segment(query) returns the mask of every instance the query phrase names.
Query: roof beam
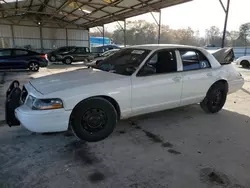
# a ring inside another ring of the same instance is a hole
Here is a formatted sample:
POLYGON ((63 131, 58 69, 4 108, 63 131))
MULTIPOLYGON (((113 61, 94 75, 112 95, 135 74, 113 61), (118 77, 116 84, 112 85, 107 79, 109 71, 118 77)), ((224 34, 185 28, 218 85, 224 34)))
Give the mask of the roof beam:
POLYGON ((71 1, 67 0, 65 0, 61 5, 49 19, 52 19, 58 12, 64 8, 66 8, 64 7, 71 3, 71 1))
POLYGON ((38 10, 38 12, 42 12, 49 2, 49 0, 44 0, 44 1, 38 10))
POLYGON ((137 8, 134 9, 137 11, 132 11, 132 10, 122 13, 124 11, 128 9, 123 9, 114 13, 95 20, 94 22, 90 22, 83 24, 84 27, 89 28, 97 26, 120 20, 124 20, 124 19, 139 15, 148 12, 147 9, 149 6, 155 10, 159 10, 159 9, 172 6, 183 3, 188 2, 193 0, 186 0, 168 1, 164 1, 160 0, 160 1, 149 4, 149 2, 152 0, 146 0, 148 1, 143 2, 144 4, 140 3, 131 7, 134 7, 132 8, 142 5, 141 7, 137 8), (145 2, 147 2, 148 4, 149 5, 145 5, 145 2))

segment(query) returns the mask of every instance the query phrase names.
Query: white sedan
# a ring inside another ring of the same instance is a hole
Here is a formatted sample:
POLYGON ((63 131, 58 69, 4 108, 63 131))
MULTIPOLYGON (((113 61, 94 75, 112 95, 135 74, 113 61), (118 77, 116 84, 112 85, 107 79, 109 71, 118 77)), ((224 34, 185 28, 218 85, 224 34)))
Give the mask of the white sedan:
MULTIPOLYGON (((107 137, 113 132, 118 120, 128 118, 139 115, 183 106, 198 103, 205 112, 212 113, 216 113, 220 111, 225 103, 228 94, 235 92, 241 88, 244 82, 242 77, 228 61, 226 65, 221 65, 214 56, 204 49, 190 46, 174 45, 141 45, 122 49, 115 54, 101 62, 95 69, 84 69, 52 75, 40 78, 34 79, 24 85, 21 96, 22 104, 13 110, 18 121, 29 130, 35 132, 54 132, 65 131, 71 128, 77 137, 90 142, 99 141, 107 137)), ((12 101, 11 94, 7 97, 12 101)), ((11 110, 7 116, 11 117, 11 110)), ((11 119, 7 123, 11 125, 11 119)))
POLYGON ((249 68, 250 66, 250 56, 243 56, 241 57, 240 57, 235 61, 236 65, 240 65, 244 68, 249 68))

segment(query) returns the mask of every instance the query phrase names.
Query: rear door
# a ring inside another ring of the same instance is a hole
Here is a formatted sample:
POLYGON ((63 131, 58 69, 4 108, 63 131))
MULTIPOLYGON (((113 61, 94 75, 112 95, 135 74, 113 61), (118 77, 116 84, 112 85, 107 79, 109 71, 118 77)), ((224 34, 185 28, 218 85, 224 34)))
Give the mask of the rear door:
POLYGON ((84 47, 80 47, 76 48, 77 49, 73 52, 72 56, 73 54, 74 60, 75 61, 85 61, 87 56, 87 52, 88 54, 89 52, 88 48, 84 47))
POLYGON ((16 68, 27 68, 29 61, 28 62, 29 58, 29 51, 20 49, 13 49, 12 52, 12 59, 11 57, 12 65, 16 68))
POLYGON ((198 50, 194 49, 179 49, 179 53, 182 64, 182 69, 183 87, 181 101, 181 105, 186 105, 201 102, 204 98, 208 90, 215 80, 215 77, 213 72, 209 61, 203 53, 198 50))
POLYGON ((3 49, 5 50, 0 50, 0 69, 4 69, 11 68, 11 50, 9 49, 3 49))

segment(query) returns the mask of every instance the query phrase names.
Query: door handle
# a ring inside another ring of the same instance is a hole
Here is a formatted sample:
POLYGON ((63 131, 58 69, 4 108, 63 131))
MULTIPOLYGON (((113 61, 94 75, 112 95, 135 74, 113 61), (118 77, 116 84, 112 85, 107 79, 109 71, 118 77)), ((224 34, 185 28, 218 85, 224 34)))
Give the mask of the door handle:
POLYGON ((213 76, 214 75, 210 72, 205 75, 209 76, 213 76))
POLYGON ((181 78, 180 76, 175 76, 177 77, 172 78, 173 81, 178 82, 182 79, 181 78))

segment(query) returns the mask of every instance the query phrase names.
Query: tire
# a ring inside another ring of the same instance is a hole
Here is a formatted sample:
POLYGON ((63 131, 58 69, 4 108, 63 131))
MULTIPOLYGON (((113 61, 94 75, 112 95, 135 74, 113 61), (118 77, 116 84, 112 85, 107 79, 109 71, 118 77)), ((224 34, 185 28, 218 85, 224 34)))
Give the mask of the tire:
POLYGON ((249 61, 245 60, 244 60, 240 62, 240 66, 241 64, 243 68, 249 68, 250 66, 250 65, 249 61))
POLYGON ((220 111, 223 107, 226 101, 227 95, 227 88, 225 84, 221 82, 218 82, 213 85, 212 85, 203 101, 200 104, 201 107, 205 112, 210 113, 216 113, 220 111))
POLYGON ((70 123, 72 130, 77 137, 82 140, 89 142, 95 142, 100 141, 108 137, 113 131, 116 125, 117 121, 117 112, 114 106, 108 101, 104 99, 99 97, 94 97, 96 98, 91 98, 81 102, 76 106, 72 113, 70 123))
POLYGON ((52 55, 52 57, 51 55, 49 59, 51 62, 55 62, 56 61, 56 57, 52 55))
POLYGON ((65 64, 70 65, 72 62, 72 58, 68 57, 64 59, 63 62, 65 64))
POLYGON ((40 65, 39 67, 39 63, 35 62, 30 62, 28 66, 29 70, 35 72, 39 71, 40 65))

